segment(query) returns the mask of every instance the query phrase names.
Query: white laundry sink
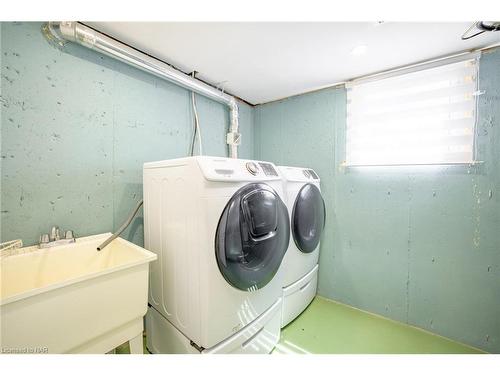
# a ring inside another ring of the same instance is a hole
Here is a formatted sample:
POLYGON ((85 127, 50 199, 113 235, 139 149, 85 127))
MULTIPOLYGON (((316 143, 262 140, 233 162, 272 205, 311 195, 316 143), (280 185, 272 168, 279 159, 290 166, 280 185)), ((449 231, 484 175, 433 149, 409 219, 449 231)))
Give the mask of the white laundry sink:
POLYGON ((78 239, 75 243, 46 249, 39 249, 35 246, 18 249, 12 254, 2 254, 0 272, 1 283, 0 298, 0 349, 2 353, 106 353, 129 340, 131 353, 142 353, 143 317, 147 310, 149 263, 157 258, 155 254, 120 238, 116 239, 100 252, 96 250, 97 246, 112 234, 106 233, 78 239))

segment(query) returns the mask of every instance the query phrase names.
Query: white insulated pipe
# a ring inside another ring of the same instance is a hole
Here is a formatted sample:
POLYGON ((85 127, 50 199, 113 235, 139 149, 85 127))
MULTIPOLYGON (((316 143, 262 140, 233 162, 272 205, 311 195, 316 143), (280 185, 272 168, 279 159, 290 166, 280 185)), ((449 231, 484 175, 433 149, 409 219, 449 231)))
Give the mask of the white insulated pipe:
POLYGON ((70 21, 63 21, 59 22, 48 22, 48 29, 53 37, 63 42, 70 41, 94 50, 119 60, 127 64, 152 74, 196 93, 229 106, 230 125, 226 140, 229 147, 229 156, 232 158, 237 158, 237 148, 240 142, 239 126, 238 121, 238 106, 235 98, 223 92, 187 75, 163 62, 122 43, 78 22, 70 21))

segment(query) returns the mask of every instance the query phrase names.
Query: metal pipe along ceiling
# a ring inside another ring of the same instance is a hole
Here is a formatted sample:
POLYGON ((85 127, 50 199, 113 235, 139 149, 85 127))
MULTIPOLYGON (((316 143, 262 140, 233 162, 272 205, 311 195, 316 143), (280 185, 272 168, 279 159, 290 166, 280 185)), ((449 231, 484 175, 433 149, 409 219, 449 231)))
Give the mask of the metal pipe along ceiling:
POLYGON ((237 158, 237 148, 240 142, 240 135, 238 132, 238 106, 234 97, 226 94, 219 90, 214 88, 179 71, 163 62, 151 57, 78 22, 63 21, 61 22, 49 22, 47 29, 51 36, 63 43, 67 41, 74 42, 119 60, 125 63, 157 76, 182 87, 228 106, 230 118, 230 127, 228 132, 226 141, 229 147, 229 155, 233 158, 237 158))

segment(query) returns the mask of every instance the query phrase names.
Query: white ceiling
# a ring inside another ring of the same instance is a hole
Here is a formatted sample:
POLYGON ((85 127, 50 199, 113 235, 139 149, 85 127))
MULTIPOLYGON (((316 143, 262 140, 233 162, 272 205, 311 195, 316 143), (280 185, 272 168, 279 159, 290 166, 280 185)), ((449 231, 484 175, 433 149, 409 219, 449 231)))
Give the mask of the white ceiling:
POLYGON ((379 23, 373 22, 296 23, 213 23, 145 22, 85 22, 91 26, 111 36, 174 65, 185 72, 199 71, 198 77, 208 82, 222 87, 228 92, 255 105, 306 92, 353 78, 428 59, 500 42, 500 32, 483 34, 468 41, 463 41, 459 38, 471 23, 379 23), (360 45, 367 45, 366 54, 356 56, 351 53, 352 49, 360 45))

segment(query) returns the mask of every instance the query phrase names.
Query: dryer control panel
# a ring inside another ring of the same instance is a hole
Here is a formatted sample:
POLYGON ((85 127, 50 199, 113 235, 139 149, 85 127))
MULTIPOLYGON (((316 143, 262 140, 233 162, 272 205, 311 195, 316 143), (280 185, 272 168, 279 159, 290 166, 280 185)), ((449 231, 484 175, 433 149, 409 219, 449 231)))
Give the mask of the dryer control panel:
POLYGON ((288 167, 282 166, 277 167, 283 176, 285 180, 289 181, 312 182, 312 181, 319 182, 320 178, 314 170, 308 168, 288 167))

